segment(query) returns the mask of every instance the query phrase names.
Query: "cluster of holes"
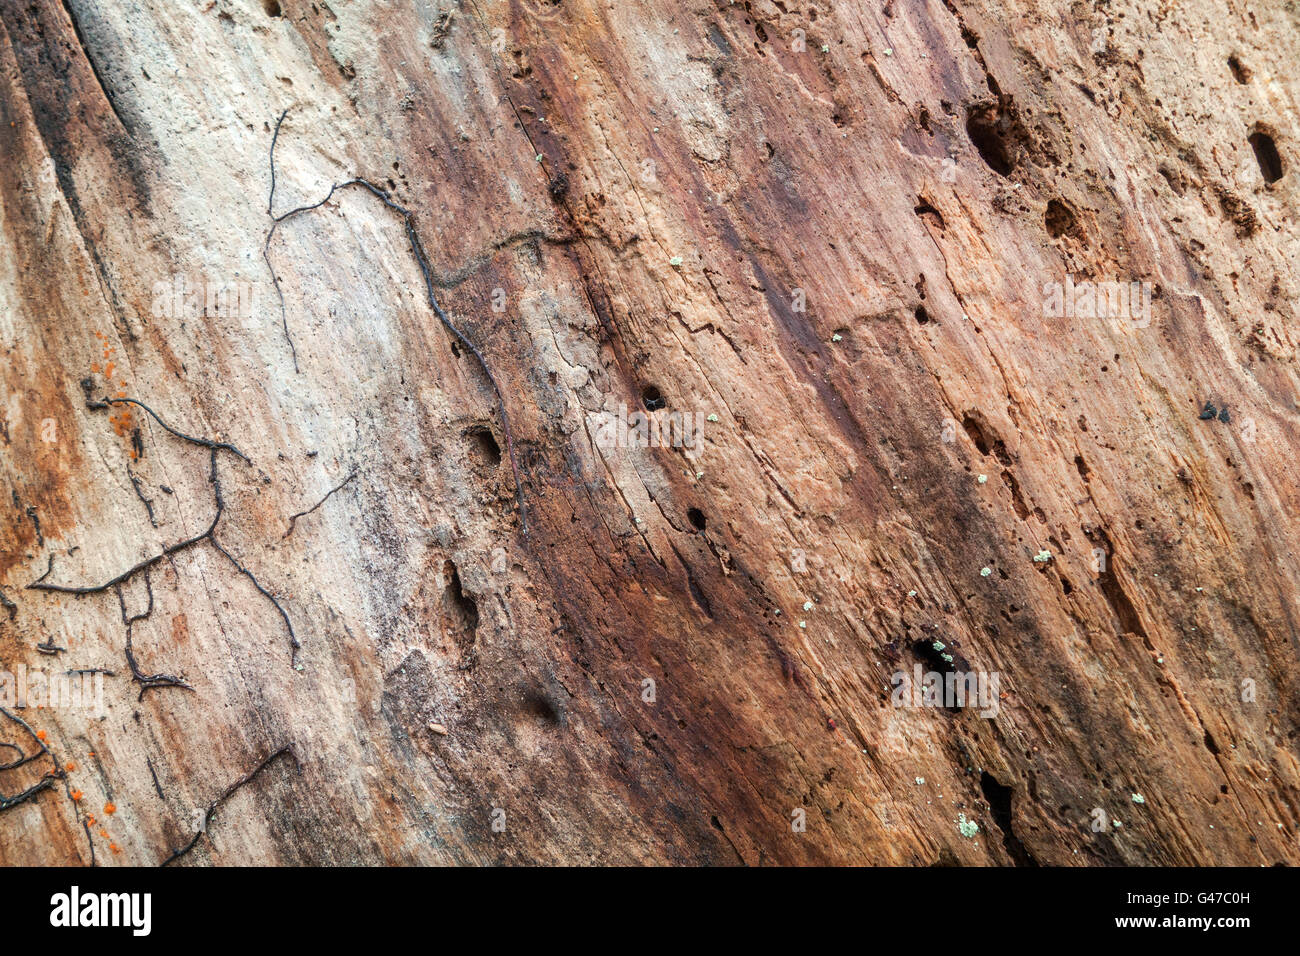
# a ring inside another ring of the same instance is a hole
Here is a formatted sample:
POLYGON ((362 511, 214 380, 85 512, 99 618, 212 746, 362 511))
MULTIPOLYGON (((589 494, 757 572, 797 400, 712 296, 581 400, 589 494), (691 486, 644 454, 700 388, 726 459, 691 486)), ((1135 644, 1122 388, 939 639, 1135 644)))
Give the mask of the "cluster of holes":
POLYGON ((641 397, 644 407, 649 411, 654 411, 667 407, 667 402, 658 386, 648 385, 643 388, 641 397))
POLYGON ((1077 218, 1069 205, 1058 199, 1050 199, 1047 205, 1044 218, 1045 226, 1050 236, 1055 239, 1067 235, 1076 235, 1078 231, 1077 218))

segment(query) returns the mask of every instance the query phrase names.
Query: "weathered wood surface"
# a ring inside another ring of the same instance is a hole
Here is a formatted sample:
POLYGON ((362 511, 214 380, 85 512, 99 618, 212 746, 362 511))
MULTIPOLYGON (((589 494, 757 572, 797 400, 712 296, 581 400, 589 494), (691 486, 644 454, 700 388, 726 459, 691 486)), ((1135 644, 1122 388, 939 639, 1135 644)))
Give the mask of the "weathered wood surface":
POLYGON ((0 795, 23 798, 0 812, 0 862, 66 864, 179 864, 500 862, 1117 864, 1297 863, 1297 448, 1295 155, 1300 22, 1293 3, 947 0, 840 3, 547 0, 0 3, 0 594, 0 663, 7 672, 102 668, 106 714, 35 705, 0 713, 1 766, 0 795), (400 214, 359 186, 279 225, 269 245, 298 368, 265 262, 272 132, 287 109, 276 147, 275 214, 322 200, 334 183, 362 176, 411 210, 439 302, 486 361, 506 403, 528 517, 524 534, 498 401, 482 368, 431 311, 400 214), (996 713, 892 705, 891 674, 944 663, 1000 676, 996 713), (649 388, 673 411, 704 415, 700 447, 597 447, 602 415, 640 408, 649 388), (1044 314, 1045 283, 1150 282, 1151 322, 1044 314), (249 287, 252 309, 173 309, 155 289, 178 278, 195 287, 249 287), (171 435, 138 406, 99 404, 117 395, 139 400, 185 435, 233 444, 248 460, 171 435), (78 596, 27 585, 97 585, 196 537, 116 587, 78 596), (139 675, 173 674, 189 688, 133 681, 127 635, 139 675))

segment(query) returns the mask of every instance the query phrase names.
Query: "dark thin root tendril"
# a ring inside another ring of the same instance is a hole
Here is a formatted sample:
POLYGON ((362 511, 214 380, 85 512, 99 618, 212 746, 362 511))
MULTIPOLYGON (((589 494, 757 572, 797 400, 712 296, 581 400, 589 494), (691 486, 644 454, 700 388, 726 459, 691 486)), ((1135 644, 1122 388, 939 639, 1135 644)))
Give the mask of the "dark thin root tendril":
MULTIPOLYGON (((167 431, 187 441, 210 449, 210 481, 217 510, 209 526, 203 533, 170 545, 157 554, 142 561, 100 585, 66 585, 46 583, 46 579, 53 570, 54 556, 50 554, 48 568, 42 576, 26 586, 26 589, 81 595, 95 594, 116 588, 126 632, 126 657, 134 679, 142 685, 141 699, 145 690, 162 686, 174 686, 193 689, 180 678, 165 674, 145 675, 138 667, 132 648, 132 627, 135 622, 147 618, 153 609, 153 594, 148 572, 154 565, 206 540, 233 564, 276 609, 285 622, 291 641, 291 663, 296 666, 300 644, 287 613, 276 598, 260 584, 254 575, 225 550, 216 539, 215 532, 225 510, 217 459, 219 451, 228 451, 251 464, 248 458, 230 444, 192 437, 176 431, 154 416, 167 431), (128 616, 121 586, 137 574, 145 571, 148 596, 148 608, 142 615, 128 616)), ((49 654, 63 649, 50 646, 45 649, 49 654)))
POLYGON ((154 597, 148 571, 144 573, 148 598, 148 602, 145 612, 133 615, 128 615, 124 594, 120 585, 115 588, 121 610, 122 620, 126 630, 125 646, 124 650, 126 659, 131 671, 133 680, 141 685, 138 700, 142 700, 147 690, 163 687, 176 687, 192 691, 193 687, 181 678, 172 675, 161 673, 146 676, 139 668, 133 652, 133 627, 136 622, 146 620, 152 613, 154 606, 154 597))
POLYGON ((147 512, 148 517, 152 527, 157 528, 159 527, 154 513, 152 501, 145 497, 141 487, 142 483, 140 478, 136 475, 129 465, 127 465, 127 472, 137 497, 143 504, 147 512))
MULTIPOLYGON (((362 178, 354 178, 332 185, 323 199, 315 203, 298 207, 278 215, 272 212, 272 203, 268 200, 268 212, 273 222, 264 243, 263 254, 279 299, 285 335, 294 358, 295 373, 298 369, 296 350, 289 333, 283 293, 269 256, 269 246, 275 231, 281 223, 297 215, 317 209, 327 204, 337 191, 354 186, 363 187, 388 207, 402 216, 409 245, 423 276, 429 304, 446 329, 474 356, 490 383, 497 399, 513 477, 522 533, 527 537, 528 529, 522 488, 507 408, 502 390, 482 354, 461 329, 455 325, 437 301, 434 290, 433 273, 415 228, 414 217, 411 211, 393 200, 387 191, 362 178)), ((287 109, 278 119, 271 147, 272 199, 274 192, 274 145, 287 109)))
POLYGON ((168 424, 155 412, 145 404, 132 398, 102 398, 99 403, 91 403, 91 407, 103 407, 114 404, 127 404, 136 405, 147 413, 165 430, 174 436, 197 445, 204 447, 229 451, 247 463, 251 463, 249 458, 231 444, 188 435, 174 428, 168 424))
MULTIPOLYGON (((56 781, 61 781, 70 800, 72 795, 67 776, 56 756, 25 720, 0 705, 0 713, 23 728, 38 748, 33 754, 24 757, 17 762, 6 765, 0 769, 9 769, 42 757, 49 757, 54 769, 48 772, 36 783, 10 798, 0 793, 0 812, 19 805, 54 787, 56 781)), ((94 846, 89 827, 73 800, 74 812, 82 824, 88 842, 91 866, 95 865, 96 859, 94 846)), ((21 748, 5 742, 4 746, 22 753, 21 748)))
POLYGON ((207 831, 208 826, 216 810, 238 790, 249 783, 278 758, 286 754, 292 759, 297 770, 301 773, 302 765, 293 749, 293 745, 289 742, 270 754, 253 769, 230 786, 214 801, 206 808, 200 828, 183 848, 174 850, 159 866, 167 866, 192 850, 207 831))
POLYGON ((275 597, 260 584, 255 576, 227 551, 222 546, 213 536, 210 540, 214 548, 226 557, 238 571, 248 578, 258 592, 268 599, 280 614, 286 625, 289 634, 291 646, 291 664, 297 666, 297 653, 301 646, 300 642, 295 633, 288 615, 275 597))
POLYGON ((339 484, 326 493, 315 505, 305 511, 297 513, 291 516, 288 528, 283 536, 285 539, 293 532, 297 519, 311 514, 321 507, 329 498, 348 484, 357 476, 358 472, 355 470, 339 484))

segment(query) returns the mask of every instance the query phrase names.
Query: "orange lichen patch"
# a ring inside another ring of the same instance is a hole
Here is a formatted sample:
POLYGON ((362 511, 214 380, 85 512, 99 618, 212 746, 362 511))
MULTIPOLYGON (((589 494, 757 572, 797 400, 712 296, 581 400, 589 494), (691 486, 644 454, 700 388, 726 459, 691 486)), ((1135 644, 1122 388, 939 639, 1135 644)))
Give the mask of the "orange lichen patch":
POLYGON ((101 838, 108 839, 107 831, 101 828, 98 832, 101 838))
POLYGON ((110 361, 107 365, 104 373, 106 378, 111 378, 115 364, 114 362, 110 361))
POLYGON ((73 789, 70 794, 71 799, 75 802, 79 802, 83 797, 84 795, 82 791, 78 789, 73 789))
POLYGON ((109 815, 112 815, 116 810, 115 804, 110 802, 105 804, 104 808, 104 812, 109 815))
POLYGON ((90 366, 92 373, 97 374, 99 373, 101 368, 98 363, 95 363, 90 366))
POLYGON ((114 843, 110 843, 110 851, 115 854, 120 853, 120 848, 114 843))
POLYGON ((93 814, 87 816, 86 822, 87 826, 93 827, 95 824, 95 819, 93 814))
MULTIPOLYGON (((110 423, 113 427, 116 434, 120 437, 126 437, 130 435, 135 426, 134 416, 128 408, 110 416, 110 423)), ((125 397, 125 392, 119 392, 117 397, 121 398, 125 397)))
POLYGON ((68 762, 65 766, 65 771, 71 772, 76 770, 76 766, 74 762, 68 762))
POLYGON ((43 742, 47 740, 47 733, 43 730, 41 730, 36 733, 37 738, 43 742))

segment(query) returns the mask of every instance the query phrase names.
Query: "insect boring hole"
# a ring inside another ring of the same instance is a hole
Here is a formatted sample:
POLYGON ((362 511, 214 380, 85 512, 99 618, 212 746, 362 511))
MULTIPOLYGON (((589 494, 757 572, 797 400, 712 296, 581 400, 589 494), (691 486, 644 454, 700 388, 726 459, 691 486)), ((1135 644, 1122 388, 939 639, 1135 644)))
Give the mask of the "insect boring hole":
POLYGON ((1249 143, 1253 150, 1262 175, 1266 183, 1272 184, 1282 178, 1283 168, 1281 157, 1274 140, 1268 133, 1258 130, 1249 136, 1249 143))
POLYGON ((644 407, 649 411, 655 411, 666 407, 667 403, 661 391, 657 386, 651 385, 646 385, 642 391, 641 396, 644 407))
POLYGON ((502 457, 501 448, 491 430, 484 426, 475 426, 466 430, 465 434, 478 458, 490 466, 494 467, 500 464, 502 457))
POLYGON ((443 579, 445 583, 445 605, 458 641, 472 646, 475 638, 479 619, 476 601, 463 590, 457 566, 450 560, 445 560, 443 568, 443 579))
POLYGON ((967 116, 966 129, 971 142, 988 167, 1004 178, 1009 177, 1014 170, 1016 163, 1013 138, 1010 134, 1011 118, 1001 113, 996 105, 981 104, 970 109, 967 116))

